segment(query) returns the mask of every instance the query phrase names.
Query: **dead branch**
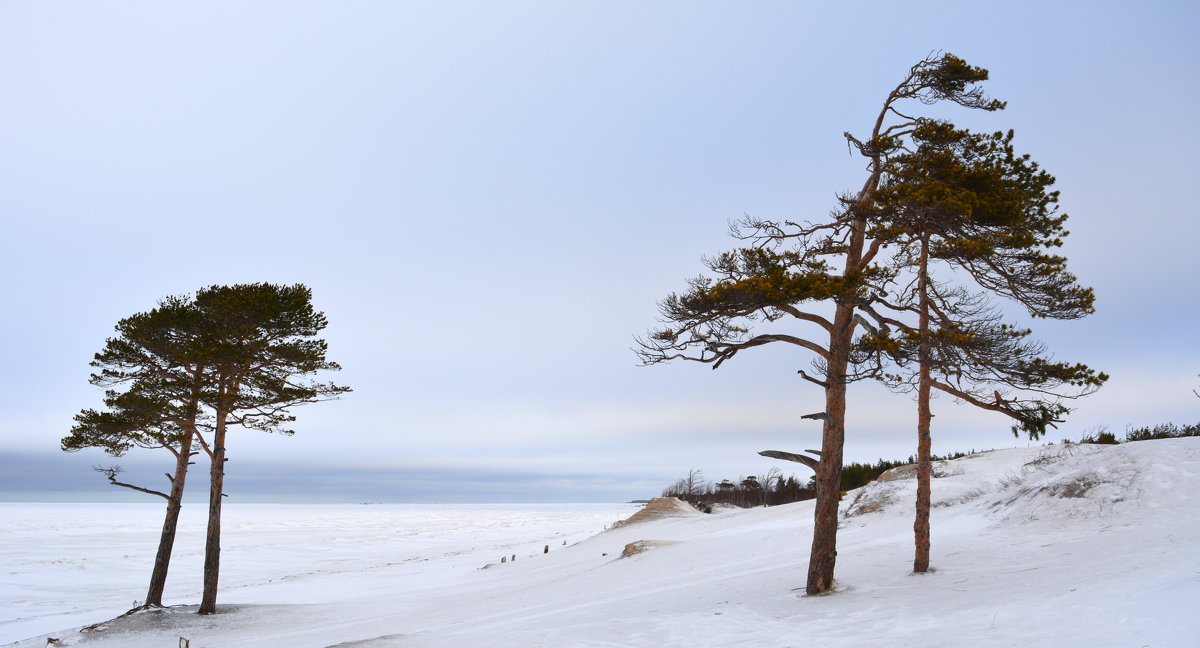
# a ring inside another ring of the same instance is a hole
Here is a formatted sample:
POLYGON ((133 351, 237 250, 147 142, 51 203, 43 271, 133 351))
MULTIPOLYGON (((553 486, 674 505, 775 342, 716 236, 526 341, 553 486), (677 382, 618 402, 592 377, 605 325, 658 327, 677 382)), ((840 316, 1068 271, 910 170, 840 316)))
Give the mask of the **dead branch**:
MULTIPOLYGON (((107 467, 92 467, 95 471, 103 473, 107 477, 111 484, 145 493, 159 496, 169 501, 171 500, 170 495, 157 491, 118 481, 116 478, 123 470, 120 466, 111 466, 107 467)), ((173 479, 168 474, 168 478, 173 479)))

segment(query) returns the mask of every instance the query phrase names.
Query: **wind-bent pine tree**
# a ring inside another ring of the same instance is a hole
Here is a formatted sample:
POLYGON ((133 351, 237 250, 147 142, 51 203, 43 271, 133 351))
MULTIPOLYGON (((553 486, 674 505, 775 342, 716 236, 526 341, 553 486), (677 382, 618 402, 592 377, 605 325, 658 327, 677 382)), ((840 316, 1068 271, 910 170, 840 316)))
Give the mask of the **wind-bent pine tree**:
POLYGON ((91 384, 106 387, 104 412, 86 408, 75 416, 76 424, 61 442, 62 449, 69 452, 95 446, 118 458, 134 447, 164 449, 175 457, 175 471, 166 475, 170 482, 169 492, 165 492, 118 481, 119 465, 100 469, 112 484, 165 498, 167 507, 144 607, 161 607, 182 501, 193 441, 203 423, 199 403, 204 365, 193 353, 197 330, 195 312, 181 297, 171 297, 162 301, 157 309, 123 319, 116 325, 117 337, 111 338, 90 364, 100 370, 91 376, 91 384))
POLYGON ((825 410, 809 417, 823 421, 820 460, 815 463, 817 494, 806 590, 810 596, 827 592, 834 587, 840 477, 843 455, 847 384, 864 376, 851 372, 850 360, 856 329, 864 319, 857 311, 874 300, 878 286, 886 284, 895 272, 875 260, 891 234, 876 238, 869 230, 878 189, 887 183, 892 170, 886 157, 907 133, 914 118, 900 111, 914 102, 927 105, 946 101, 967 108, 991 111, 1004 107, 1002 103, 985 98, 975 85, 987 75, 953 55, 932 55, 912 66, 903 80, 887 96, 866 139, 844 133, 849 145, 867 159, 867 177, 858 193, 841 197, 840 206, 826 221, 816 223, 746 219, 732 233, 749 245, 705 261, 716 278, 700 277, 692 280, 686 293, 670 295, 658 304, 665 326, 638 340, 640 357, 646 365, 679 359, 708 363, 716 368, 742 350, 781 341, 814 355, 817 375, 799 374, 825 391, 825 410), (781 326, 782 320, 813 328, 819 337, 797 335, 781 326), (833 306, 832 320, 806 307, 833 306))
MULTIPOLYGON (((918 488, 916 508, 914 572, 928 571, 930 546, 931 396, 934 389, 981 408, 1003 413, 1017 421, 1015 427, 1036 439, 1070 410, 1063 402, 1095 392, 1108 377, 1083 365, 1053 362, 1042 345, 1025 340, 1031 331, 1002 323, 984 296, 932 280, 933 263, 1025 307, 1034 318, 1077 319, 1095 311, 1093 290, 1078 285, 1076 277, 1066 270, 1066 259, 1049 251, 1062 245, 1067 215, 1058 213, 1058 193, 1050 190, 1055 180, 1027 156, 1014 153, 1012 132, 982 135, 958 128, 946 121, 914 117, 902 125, 902 136, 890 141, 881 157, 890 170, 874 194, 870 232, 894 250, 893 268, 915 271, 915 278, 891 301, 881 295, 863 309, 881 326, 863 337, 858 348, 880 352, 911 372, 907 375, 877 373, 887 382, 916 388, 918 395, 918 488)), ((980 80, 987 79, 987 70, 972 68, 980 80)))
POLYGON ((284 426, 296 419, 288 409, 297 405, 338 398, 350 388, 312 381, 307 377, 319 371, 339 371, 339 365, 326 359, 327 343, 315 336, 328 325, 325 315, 313 309, 310 289, 300 284, 289 286, 262 283, 207 287, 197 292, 194 303, 207 327, 203 345, 206 368, 202 403, 212 411, 212 442, 200 441, 210 460, 210 494, 200 614, 215 614, 219 575, 221 518, 228 432, 230 425, 291 436, 294 432, 284 426))

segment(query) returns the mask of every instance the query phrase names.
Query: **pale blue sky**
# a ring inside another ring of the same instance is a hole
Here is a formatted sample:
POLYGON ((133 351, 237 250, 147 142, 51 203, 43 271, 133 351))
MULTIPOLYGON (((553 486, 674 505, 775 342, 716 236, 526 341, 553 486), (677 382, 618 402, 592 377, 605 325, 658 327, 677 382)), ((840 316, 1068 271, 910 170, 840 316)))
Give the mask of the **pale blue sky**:
MULTIPOLYGON (((862 183, 862 163, 847 153, 842 131, 865 132, 884 95, 916 60, 939 48, 992 70, 988 90, 1010 106, 997 114, 945 113, 976 130, 1016 129, 1018 145, 1056 175, 1072 233, 1066 249, 1074 271, 1097 291, 1099 313, 1083 321, 1034 325, 1061 359, 1086 362, 1113 375, 1108 387, 1082 404, 1055 439, 1096 428, 1200 420, 1197 284, 1200 220, 1194 195, 1200 67, 1200 3, 807 3, 793 2, 0 2, 0 260, 6 366, 0 398, 0 491, 108 488, 87 469, 103 455, 63 455, 56 448, 77 410, 100 403, 86 364, 121 317, 153 307, 158 298, 216 283, 266 281, 308 283, 329 319, 330 356, 346 368, 337 379, 357 390, 343 401, 301 408, 295 439, 245 433, 230 442, 230 491, 267 491, 250 481, 249 467, 274 471, 276 484, 364 501, 375 484, 391 498, 435 499, 440 480, 451 499, 623 499, 651 495, 695 465, 715 479, 765 471, 775 464, 756 451, 813 447, 820 430, 797 416, 821 409, 821 393, 794 374, 811 359, 783 348, 747 353, 715 372, 698 365, 637 368, 632 337, 655 325, 655 302, 701 270, 700 257, 730 247, 725 223, 747 213, 766 218, 822 218, 836 195, 862 183)), ((915 412, 909 397, 858 385, 850 393, 847 458, 902 457, 912 453, 915 412)), ((935 452, 1013 445, 1006 419, 937 401, 935 452)), ((152 454, 142 456, 148 476, 163 472, 152 454)))

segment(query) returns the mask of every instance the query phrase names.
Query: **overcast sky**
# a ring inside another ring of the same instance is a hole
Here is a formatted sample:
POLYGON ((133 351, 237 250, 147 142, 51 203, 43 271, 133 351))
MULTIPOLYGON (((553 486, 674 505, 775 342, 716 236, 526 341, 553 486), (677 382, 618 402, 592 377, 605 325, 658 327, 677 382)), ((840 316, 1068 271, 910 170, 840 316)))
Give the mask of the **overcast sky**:
MULTIPOLYGON (((651 496, 695 466, 713 480, 781 468, 807 479, 806 469, 758 457, 757 450, 818 447, 820 426, 798 416, 823 409, 823 393, 795 375, 812 357, 771 345, 744 353, 717 371, 696 363, 641 368, 630 347, 657 319, 656 301, 702 270, 700 257, 730 248, 726 224, 744 214, 775 219, 819 219, 864 178, 862 159, 849 155, 842 132, 867 133, 884 97, 913 63, 935 50, 950 51, 992 71, 987 91, 1010 104, 1000 113, 946 112, 961 125, 984 131, 1015 128, 1018 145, 1057 177, 1071 233, 1065 249, 1073 271, 1096 290, 1098 313, 1081 321, 1032 323, 1059 359, 1084 362, 1113 375, 1050 439, 1075 438, 1098 427, 1200 422, 1200 385, 1196 173, 1200 5, 1189 2, 802 3, 798 2, 26 2, 0 1, 0 297, 6 370, 0 388, 0 498, 114 497, 91 465, 110 463, 100 452, 66 455, 57 449, 76 411, 101 404, 87 366, 119 319, 205 285, 262 281, 308 284, 329 320, 330 357, 345 366, 336 379, 356 390, 342 401, 299 407, 295 438, 236 431, 229 442, 231 499, 440 500, 621 500, 651 496)), ((904 458, 915 450, 915 407, 910 396, 858 384, 850 390, 846 459, 904 458)), ((1006 418, 936 400, 934 452, 1014 446, 1006 418)), ((147 452, 122 459, 138 479, 161 482, 171 458, 147 452)), ((202 497, 206 470, 195 471, 190 489, 202 497)))

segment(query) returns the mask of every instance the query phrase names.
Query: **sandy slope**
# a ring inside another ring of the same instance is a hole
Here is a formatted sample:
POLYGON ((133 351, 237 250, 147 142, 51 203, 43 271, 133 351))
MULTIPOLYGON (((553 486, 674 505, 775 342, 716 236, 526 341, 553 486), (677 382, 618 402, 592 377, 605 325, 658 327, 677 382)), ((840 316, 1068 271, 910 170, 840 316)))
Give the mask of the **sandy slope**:
MULTIPOLYGON (((419 646, 989 646, 1200 646, 1200 515, 1200 437, 1105 446, 1061 446, 993 451, 938 465, 934 483, 933 574, 910 575, 912 479, 876 483, 847 495, 839 546, 838 593, 821 597, 802 596, 811 521, 811 503, 702 515, 683 512, 617 528, 566 548, 475 571, 449 585, 405 586, 362 575, 356 596, 318 605, 238 605, 212 617, 198 617, 184 608, 120 619, 93 633, 56 633, 69 645, 131 648, 175 646, 179 636, 190 638, 192 648, 254 646, 385 648, 419 646), (663 543, 629 558, 618 558, 626 544, 641 540, 663 543)), ((17 645, 41 647, 41 637, 17 645)), ((314 588, 311 601, 325 600, 314 588)))

